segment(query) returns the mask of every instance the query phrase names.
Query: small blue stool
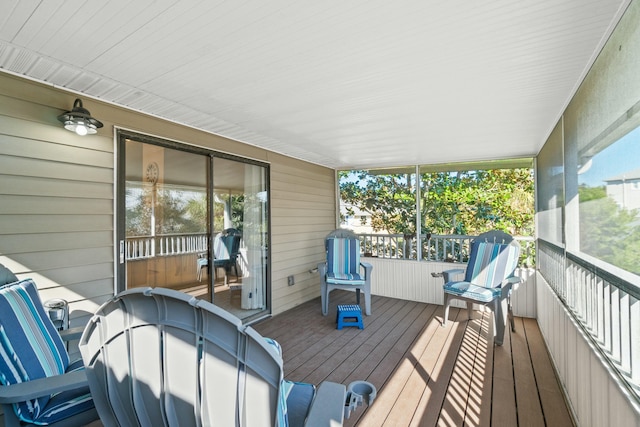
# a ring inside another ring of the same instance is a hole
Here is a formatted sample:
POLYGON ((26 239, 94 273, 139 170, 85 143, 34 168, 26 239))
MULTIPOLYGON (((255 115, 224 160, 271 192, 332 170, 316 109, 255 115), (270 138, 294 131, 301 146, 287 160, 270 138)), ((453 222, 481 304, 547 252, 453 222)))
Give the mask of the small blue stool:
POLYGON ((361 307, 358 305, 337 305, 337 329, 340 330, 346 326, 356 326, 360 329, 364 329, 364 326, 362 318, 361 307))

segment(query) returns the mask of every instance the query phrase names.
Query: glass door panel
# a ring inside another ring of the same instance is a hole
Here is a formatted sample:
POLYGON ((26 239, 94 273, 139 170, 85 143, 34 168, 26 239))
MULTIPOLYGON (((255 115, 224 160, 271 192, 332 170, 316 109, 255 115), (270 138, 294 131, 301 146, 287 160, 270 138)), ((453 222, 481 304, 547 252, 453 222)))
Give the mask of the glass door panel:
POLYGON ((117 238, 119 242, 117 268, 117 291, 135 287, 163 287, 175 289, 212 302, 247 322, 267 314, 270 305, 268 260, 269 212, 268 184, 269 172, 268 165, 226 155, 219 155, 209 150, 119 130, 117 197, 117 238))
POLYGON ((210 161, 209 156, 127 139, 125 143, 125 232, 126 288, 139 287, 164 287, 180 290, 210 301, 211 297, 207 268, 208 264, 209 217, 208 210, 208 173, 210 161))
POLYGON ((214 303, 243 319, 256 317, 267 310, 267 262, 268 244, 267 240, 268 220, 267 167, 225 158, 214 157, 213 162, 213 229, 214 241, 213 245, 214 281, 214 303))

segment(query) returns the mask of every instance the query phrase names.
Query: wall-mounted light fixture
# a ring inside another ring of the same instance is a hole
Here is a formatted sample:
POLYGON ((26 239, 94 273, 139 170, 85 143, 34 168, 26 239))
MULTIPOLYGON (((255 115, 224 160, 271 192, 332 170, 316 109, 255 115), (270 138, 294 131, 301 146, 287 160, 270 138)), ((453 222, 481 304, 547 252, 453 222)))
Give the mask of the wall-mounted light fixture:
POLYGON ((79 135, 95 134, 97 132, 97 128, 103 127, 103 124, 99 121, 91 116, 89 111, 83 107, 81 99, 76 99, 72 110, 58 116, 58 120, 64 124, 65 129, 74 132, 79 135))

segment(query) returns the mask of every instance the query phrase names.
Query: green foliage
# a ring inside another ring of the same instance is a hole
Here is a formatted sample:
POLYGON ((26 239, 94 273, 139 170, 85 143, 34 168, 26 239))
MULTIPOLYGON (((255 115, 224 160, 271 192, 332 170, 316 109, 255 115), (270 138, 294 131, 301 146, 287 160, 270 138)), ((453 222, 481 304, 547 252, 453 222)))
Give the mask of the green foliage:
POLYGON ((201 218, 191 216, 188 209, 189 202, 183 199, 180 192, 172 191, 158 191, 156 207, 156 234, 170 234, 199 233, 206 232, 206 227, 201 218))
POLYGON ((605 197, 582 202, 582 192, 581 190, 580 217, 580 249, 585 253, 636 274, 640 274, 640 226, 638 222, 638 211, 620 208, 612 199, 605 197))
POLYGON ((415 190, 410 175, 396 174, 374 175, 364 171, 352 171, 352 175, 356 177, 356 180, 349 180, 350 172, 340 171, 340 194, 342 200, 372 214, 372 225, 375 231, 386 230, 395 234, 415 234, 416 225, 415 221, 416 215, 415 190))
MULTIPOLYGON (((534 184, 531 169, 507 169, 501 170, 425 173, 421 175, 422 233, 447 234, 477 234, 492 229, 500 229, 515 235, 533 235, 534 203, 534 184)), ((415 176, 411 175, 389 174, 371 174, 366 171, 341 171, 340 176, 340 194, 343 201, 371 214, 373 228, 377 231, 383 230, 393 234, 416 234, 415 176)))
POLYGON ((127 205, 125 219, 126 236, 129 237, 146 236, 151 235, 151 221, 152 209, 150 201, 152 199, 144 191, 142 192, 134 191, 138 189, 127 188, 126 193, 127 205))
POLYGON ((581 203, 604 198, 607 197, 606 190, 605 186, 591 187, 581 184, 578 189, 579 193, 579 199, 581 203))
POLYGON ((160 188, 145 188, 141 189, 131 188, 127 190, 126 227, 126 233, 128 237, 139 236, 151 236, 152 218, 155 218, 155 234, 173 234, 202 233, 206 232, 206 196, 196 197, 186 197, 180 191, 168 190, 160 188))
MULTIPOLYGON (((170 189, 134 188, 127 188, 126 231, 128 237, 151 235, 152 216, 155 217, 155 234, 176 234, 207 233, 208 227, 207 194, 170 189), (155 206, 153 190, 155 193, 155 206)), ((213 203, 215 230, 222 230, 224 226, 224 216, 225 204, 231 203, 231 224, 242 232, 245 196, 217 195, 218 199, 222 202, 213 203)))

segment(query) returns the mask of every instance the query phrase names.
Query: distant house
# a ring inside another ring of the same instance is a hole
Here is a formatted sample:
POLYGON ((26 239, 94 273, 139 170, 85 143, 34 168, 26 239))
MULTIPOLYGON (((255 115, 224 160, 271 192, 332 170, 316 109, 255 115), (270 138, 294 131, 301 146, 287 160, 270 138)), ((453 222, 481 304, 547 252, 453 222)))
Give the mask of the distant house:
POLYGON ((636 169, 610 178, 605 180, 607 196, 614 200, 621 208, 630 209, 640 209, 640 169, 636 169))
POLYGON ((341 202, 340 205, 341 219, 340 223, 341 227, 350 229, 359 234, 373 234, 375 233, 372 226, 371 215, 369 212, 360 210, 357 206, 341 202))

